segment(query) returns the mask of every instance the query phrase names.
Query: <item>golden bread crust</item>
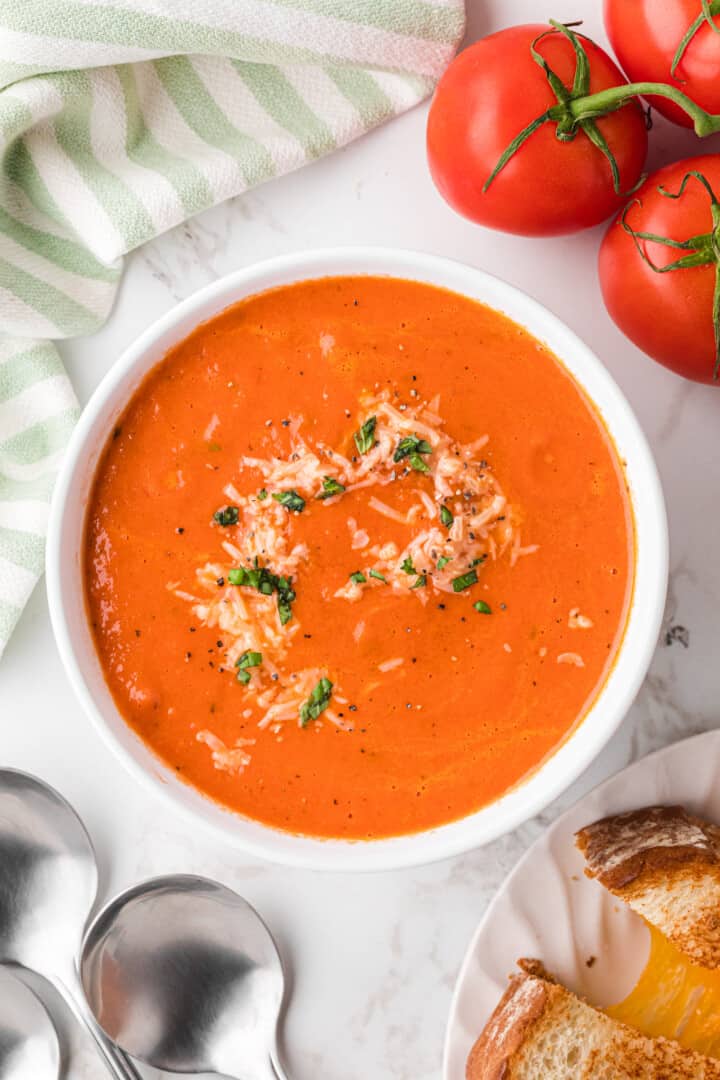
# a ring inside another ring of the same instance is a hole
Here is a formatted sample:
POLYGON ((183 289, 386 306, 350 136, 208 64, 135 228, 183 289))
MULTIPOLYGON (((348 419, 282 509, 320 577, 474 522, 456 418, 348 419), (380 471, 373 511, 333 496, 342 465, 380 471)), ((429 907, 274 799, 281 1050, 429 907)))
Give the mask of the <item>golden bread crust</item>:
POLYGON ((703 823, 692 817, 680 806, 654 806, 604 818, 579 831, 575 842, 587 861, 586 873, 615 894, 640 878, 645 878, 692 865, 715 866, 720 863, 714 838, 705 831, 703 823))
POLYGON ((466 1067, 466 1080, 505 1080, 512 1061, 529 1036, 531 1028, 542 1015, 546 1007, 548 994, 547 984, 540 978, 518 973, 510 977, 509 986, 470 1053, 466 1067))

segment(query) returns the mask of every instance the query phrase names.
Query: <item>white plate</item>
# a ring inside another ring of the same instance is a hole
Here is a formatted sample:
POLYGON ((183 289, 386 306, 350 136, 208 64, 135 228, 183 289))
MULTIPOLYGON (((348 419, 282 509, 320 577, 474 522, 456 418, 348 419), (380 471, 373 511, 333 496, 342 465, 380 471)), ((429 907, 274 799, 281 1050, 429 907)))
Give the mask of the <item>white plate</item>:
POLYGON ((720 731, 712 731, 683 741, 649 756, 606 781, 559 818, 531 847, 495 896, 471 942, 455 987, 446 1037, 443 1080, 464 1080, 466 1060, 471 1048, 498 1001, 519 957, 539 958, 561 982, 596 1005, 605 1006, 621 1000, 635 984, 647 958, 649 935, 643 922, 599 884, 584 877, 584 860, 574 846, 575 831, 599 818, 653 804, 679 804, 712 821, 720 821, 720 731))

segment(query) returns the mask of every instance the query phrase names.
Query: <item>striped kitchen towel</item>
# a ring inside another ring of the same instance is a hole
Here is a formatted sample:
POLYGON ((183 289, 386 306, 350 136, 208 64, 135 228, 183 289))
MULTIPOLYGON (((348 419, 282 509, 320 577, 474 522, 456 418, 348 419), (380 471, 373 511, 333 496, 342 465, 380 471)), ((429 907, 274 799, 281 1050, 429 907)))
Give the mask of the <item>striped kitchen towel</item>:
POLYGON ((125 253, 198 211, 333 150, 425 98, 454 53, 464 29, 464 0, 0 0, 0 655, 42 569, 48 505, 59 460, 79 410, 52 339, 91 333, 108 317, 115 295, 125 253))

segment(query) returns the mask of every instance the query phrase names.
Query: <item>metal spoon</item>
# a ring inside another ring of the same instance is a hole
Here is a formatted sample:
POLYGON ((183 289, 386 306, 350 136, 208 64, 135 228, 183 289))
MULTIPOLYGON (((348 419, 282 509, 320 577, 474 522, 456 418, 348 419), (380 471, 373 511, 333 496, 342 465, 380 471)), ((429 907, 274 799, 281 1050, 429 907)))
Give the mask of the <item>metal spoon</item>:
POLYGON ((60 1052, 56 1030, 42 1003, 28 987, 6 969, 0 968, 0 1001, 2 1005, 0 1017, 0 1080, 26 1080, 31 1077, 35 1080, 57 1080, 60 1066, 60 1052))
POLYGON ((97 869, 93 847, 84 827, 71 806, 54 790, 36 778, 16 770, 0 769, 0 962, 18 964, 37 972, 50 981, 62 995, 77 1019, 88 1028, 116 1080, 141 1080, 136 1070, 98 1028, 84 1000, 76 964, 84 929, 97 893, 97 869))
POLYGON ((194 876, 179 875, 155 879, 131 889, 109 903, 89 928, 83 947, 80 970, 86 996, 95 1017, 111 1039, 137 1059, 161 1070, 179 1073, 214 1073, 239 1080, 288 1080, 278 1060, 276 1033, 284 996, 284 974, 275 941, 255 910, 243 898, 217 882, 194 876))

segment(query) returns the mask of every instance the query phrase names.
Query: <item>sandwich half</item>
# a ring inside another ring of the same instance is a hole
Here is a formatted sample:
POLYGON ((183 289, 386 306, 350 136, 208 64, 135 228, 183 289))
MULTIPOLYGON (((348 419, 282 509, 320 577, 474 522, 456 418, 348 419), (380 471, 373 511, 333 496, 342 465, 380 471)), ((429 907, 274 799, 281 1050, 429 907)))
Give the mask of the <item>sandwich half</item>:
POLYGON ((556 982, 538 961, 520 961, 521 972, 511 977, 508 988, 470 1054, 466 1071, 467 1080, 720 1080, 720 1063, 688 1049, 669 1039, 647 1037, 599 1011, 556 982))
POLYGON ((688 813, 684 808, 655 806, 605 818, 581 830, 576 837, 577 845, 587 861, 586 873, 627 904, 695 963, 709 969, 720 968, 720 829, 688 813))
POLYGON ((468 1059, 466 1080, 681 1080, 720 1080, 720 829, 677 807, 653 806, 603 819, 579 831, 576 841, 586 860, 586 872, 643 918, 650 929, 651 946, 648 962, 635 988, 625 1000, 605 1011, 599 1011, 556 982, 538 961, 520 961, 519 968, 468 1059))
POLYGON ((586 872, 643 918, 650 930, 650 950, 647 964, 635 988, 624 1001, 607 1010, 609 1015, 649 1035, 665 1035, 698 1052, 720 1059, 720 829, 679 808, 654 806, 603 819, 578 832, 577 843, 587 862, 586 872))

